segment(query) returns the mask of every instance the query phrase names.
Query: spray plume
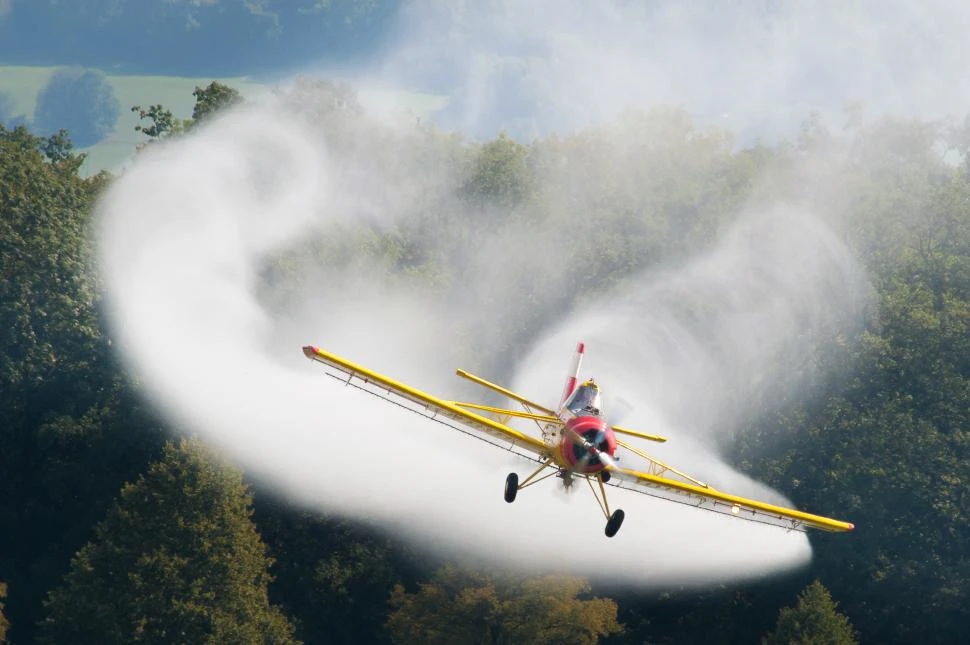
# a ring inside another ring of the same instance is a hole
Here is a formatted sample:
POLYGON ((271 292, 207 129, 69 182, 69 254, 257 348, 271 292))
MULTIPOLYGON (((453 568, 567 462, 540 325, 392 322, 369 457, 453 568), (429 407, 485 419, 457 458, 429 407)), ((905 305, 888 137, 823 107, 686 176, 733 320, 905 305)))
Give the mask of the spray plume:
MULTIPOLYGON (((487 363, 490 348, 510 344, 493 321, 543 320, 529 355, 507 357, 515 388, 546 403, 557 396, 574 341, 588 341, 587 370, 634 409, 626 424, 672 437, 658 454, 726 490, 784 503, 780 495, 728 468, 717 453, 741 427, 748 399, 765 396, 779 381, 792 390, 804 386, 812 371, 788 378, 776 366, 806 364, 812 343, 803 336, 835 335, 858 318, 863 278, 846 251, 819 220, 795 207, 747 212, 713 249, 677 267, 637 274, 589 305, 570 311, 554 296, 538 304, 542 315, 509 297, 507 284, 524 273, 551 292, 570 287, 570 256, 544 233, 556 223, 514 222, 463 240, 430 234, 425 251, 438 257, 461 282, 445 296, 345 254, 330 253, 320 265, 286 265, 303 279, 279 307, 266 269, 309 240, 336 240, 363 221, 380 232, 413 224, 431 202, 463 208, 453 196, 459 177, 419 126, 358 127, 348 120, 321 136, 309 136, 313 102, 271 97, 222 117, 183 140, 150 146, 110 190, 101 205, 100 249, 115 334, 150 394, 180 426, 206 435, 265 481, 307 506, 378 522, 435 549, 458 551, 512 564, 573 569, 580 573, 640 584, 692 584, 755 576, 804 564, 811 556, 807 538, 635 495, 613 492, 612 503, 628 511, 620 534, 608 543, 602 535, 602 517, 593 501, 564 495, 554 486, 531 488, 509 507, 500 495, 505 473, 529 467, 508 456, 331 381, 303 357, 298 348, 312 342, 447 399, 460 392, 452 371, 469 355, 487 363), (490 262, 497 248, 516 261, 490 262)), ((583 42, 583 11, 575 10, 566 41, 583 42)), ((552 73, 549 101, 559 96, 552 73)), ((617 110, 624 103, 605 95, 617 110)))
POLYGON ((681 3, 670 0, 652 2, 557 0, 447 2, 416 0, 404 4, 396 48, 383 65, 386 77, 444 91, 454 97, 447 113, 449 122, 466 131, 491 135, 501 128, 523 135, 564 131, 606 121, 630 106, 683 103, 699 119, 731 127, 749 141, 774 139, 791 134, 811 111, 818 111, 836 128, 844 123, 843 109, 850 104, 861 106, 867 116, 903 115, 937 119, 956 107, 959 115, 970 100, 970 72, 964 62, 964 35, 970 28, 970 5, 946 0, 915 3, 904 0, 866 0, 805 3, 792 0, 740 0, 681 3))

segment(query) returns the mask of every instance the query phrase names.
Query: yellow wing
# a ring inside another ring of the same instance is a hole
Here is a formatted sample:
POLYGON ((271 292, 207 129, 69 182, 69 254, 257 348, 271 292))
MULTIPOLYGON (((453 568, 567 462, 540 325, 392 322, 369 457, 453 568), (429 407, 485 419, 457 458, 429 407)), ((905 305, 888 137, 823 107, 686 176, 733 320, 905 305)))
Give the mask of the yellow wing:
POLYGON ((683 503, 706 510, 728 514, 742 519, 780 526, 792 530, 811 528, 834 532, 852 531, 855 526, 851 523, 722 492, 701 481, 662 462, 623 441, 618 441, 619 445, 637 454, 648 461, 648 473, 617 467, 610 468, 612 483, 621 488, 627 488, 664 499, 683 503))
MULTIPOLYGON (((438 398, 313 346, 303 347, 305 356, 329 367, 328 374, 341 381, 455 429, 532 460, 549 456, 549 447, 540 440, 502 423, 513 417, 529 419, 539 423, 562 424, 551 411, 499 386, 459 370, 459 375, 485 386, 523 404, 527 410, 523 412, 438 398), (472 410, 493 414, 501 420, 490 419, 472 410)), ((610 485, 690 505, 706 510, 725 513, 742 519, 776 525, 793 530, 803 530, 808 527, 830 531, 850 531, 855 527, 849 523, 733 495, 716 490, 707 484, 654 458, 641 450, 619 439, 618 444, 648 461, 648 473, 610 465, 610 485)), ((664 441, 662 437, 614 427, 618 432, 655 441, 664 441)))
POLYGON ((614 425, 610 427, 615 433, 638 437, 639 438, 662 443, 666 442, 668 438, 658 435, 648 434, 620 426, 614 425))
POLYGON ((472 407, 491 412, 491 408, 441 399, 313 346, 304 346, 303 351, 307 357, 339 372, 335 374, 328 370, 328 374, 346 383, 450 427, 531 459, 547 454, 549 450, 542 441, 504 424, 471 411, 464 407, 472 407))

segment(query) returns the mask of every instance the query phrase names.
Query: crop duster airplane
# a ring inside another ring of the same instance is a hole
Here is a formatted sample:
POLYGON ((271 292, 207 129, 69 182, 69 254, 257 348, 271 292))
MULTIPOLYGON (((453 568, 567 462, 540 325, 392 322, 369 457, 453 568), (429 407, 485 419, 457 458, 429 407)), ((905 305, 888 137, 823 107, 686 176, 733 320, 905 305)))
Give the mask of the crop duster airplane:
POLYGON ((580 382, 579 377, 585 346, 579 342, 558 406, 554 410, 533 402, 507 389, 461 370, 456 374, 487 388, 521 405, 523 410, 512 410, 474 403, 445 400, 426 393, 313 346, 304 346, 303 351, 307 357, 328 367, 327 373, 337 379, 493 445, 538 463, 538 467, 520 482, 517 473, 510 473, 505 481, 504 497, 506 502, 513 503, 519 491, 554 475, 562 478, 567 487, 580 478, 586 480, 606 519, 605 535, 610 538, 616 534, 624 520, 624 510, 610 510, 605 485, 624 488, 747 520, 780 526, 790 530, 818 529, 835 532, 852 531, 853 524, 722 492, 650 455, 618 436, 664 443, 666 438, 610 424, 603 414, 600 386, 591 378, 580 382), (648 465, 643 472, 620 467, 616 453, 619 447, 643 458, 648 465), (539 436, 532 436, 508 425, 512 418, 532 421, 538 426, 539 436))

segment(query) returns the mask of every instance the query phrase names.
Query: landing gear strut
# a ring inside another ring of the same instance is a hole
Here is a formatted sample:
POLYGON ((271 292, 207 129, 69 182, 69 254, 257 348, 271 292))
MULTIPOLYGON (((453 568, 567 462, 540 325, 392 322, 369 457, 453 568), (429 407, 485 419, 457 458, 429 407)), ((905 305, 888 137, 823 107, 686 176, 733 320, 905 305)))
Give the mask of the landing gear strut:
POLYGON ((506 502, 511 503, 516 499, 517 491, 554 475, 558 474, 559 468, 552 467, 551 471, 540 477, 539 474, 548 467, 551 467, 553 461, 551 457, 548 458, 520 484, 517 473, 509 473, 506 480, 504 494, 504 498, 506 502))
POLYGON ((607 520, 605 531, 606 537, 614 537, 619 530, 625 517, 624 510, 616 509, 611 514, 608 502, 606 498, 606 492, 604 484, 609 480, 609 471, 600 471, 595 477, 587 476, 586 478, 591 490, 607 520), (597 480, 599 492, 593 485, 592 481, 593 479, 597 480))

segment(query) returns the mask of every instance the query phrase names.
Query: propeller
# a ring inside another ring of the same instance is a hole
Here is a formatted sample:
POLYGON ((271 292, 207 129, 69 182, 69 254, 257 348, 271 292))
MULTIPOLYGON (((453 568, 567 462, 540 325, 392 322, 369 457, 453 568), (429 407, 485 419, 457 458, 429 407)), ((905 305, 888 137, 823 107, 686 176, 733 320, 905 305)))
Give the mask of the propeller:
POLYGON ((596 446, 600 443, 605 435, 605 430, 600 430, 597 435, 595 442, 590 441, 580 434, 573 428, 567 428, 573 442, 585 448, 586 452, 579 464, 580 468, 585 468, 591 457, 596 457, 605 468, 610 469, 618 468, 616 461, 608 452, 599 450, 596 446))

